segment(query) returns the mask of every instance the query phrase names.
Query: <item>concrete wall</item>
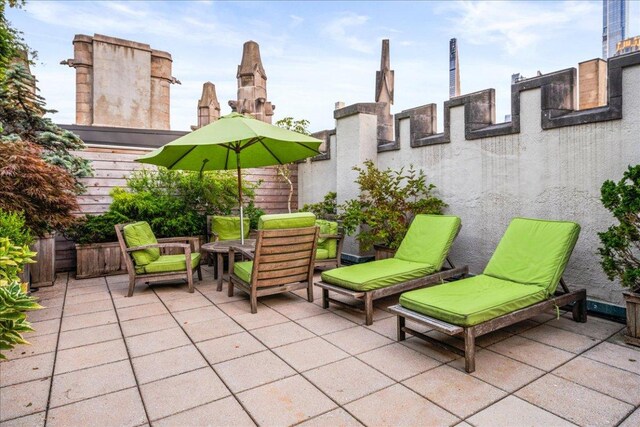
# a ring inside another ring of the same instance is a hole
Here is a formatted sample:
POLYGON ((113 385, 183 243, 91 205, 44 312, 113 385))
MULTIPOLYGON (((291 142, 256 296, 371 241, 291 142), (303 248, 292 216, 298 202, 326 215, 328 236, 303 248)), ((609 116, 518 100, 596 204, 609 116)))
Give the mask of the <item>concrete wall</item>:
MULTIPOLYGON (((437 193, 449 206, 447 212, 462 217, 463 228, 451 251, 452 260, 457 264, 468 264, 474 274, 482 271, 511 219, 517 216, 578 221, 582 227, 582 233, 565 274, 569 285, 586 287, 590 299, 621 304, 620 286, 607 280, 599 265, 597 232, 605 230, 615 219, 601 206, 599 188, 606 179, 618 180, 628 165, 640 163, 640 55, 624 62, 609 64, 610 76, 609 110, 593 109, 587 114, 565 108, 560 115, 552 103, 572 106, 575 92, 572 70, 525 82, 514 88, 514 123, 496 125, 491 121, 482 128, 474 118, 479 107, 472 101, 478 94, 468 95, 445 102, 445 133, 419 138, 412 134, 410 115, 404 112, 396 115, 396 147, 390 151, 376 150, 375 115, 371 109, 354 107, 347 117, 339 110, 335 111, 337 139, 329 160, 300 164, 300 204, 319 201, 327 191, 337 191, 339 201, 355 196, 357 191, 350 165, 365 160, 365 153, 381 168, 398 168, 411 164, 426 171, 429 181, 437 185, 437 193), (335 170, 336 179, 326 176, 335 170)), ((485 102, 485 116, 491 117, 492 102, 485 102)), ((357 246, 349 245, 347 250, 355 250, 357 246)))

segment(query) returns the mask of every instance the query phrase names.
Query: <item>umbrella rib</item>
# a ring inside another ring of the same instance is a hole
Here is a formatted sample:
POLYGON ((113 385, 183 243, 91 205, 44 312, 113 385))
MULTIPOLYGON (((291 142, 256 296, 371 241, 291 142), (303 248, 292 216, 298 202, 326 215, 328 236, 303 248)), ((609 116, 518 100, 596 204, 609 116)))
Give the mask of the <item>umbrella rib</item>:
POLYGON ((168 169, 172 169, 175 165, 185 157, 198 146, 193 146, 168 167, 168 169))
POLYGON ((292 142, 301 146, 308 149, 317 154, 323 154, 318 150, 316 150, 301 143, 297 141, 292 141, 292 142))
POLYGON ((260 142, 262 145, 272 156, 279 164, 283 164, 281 160, 266 146, 262 140, 260 142))

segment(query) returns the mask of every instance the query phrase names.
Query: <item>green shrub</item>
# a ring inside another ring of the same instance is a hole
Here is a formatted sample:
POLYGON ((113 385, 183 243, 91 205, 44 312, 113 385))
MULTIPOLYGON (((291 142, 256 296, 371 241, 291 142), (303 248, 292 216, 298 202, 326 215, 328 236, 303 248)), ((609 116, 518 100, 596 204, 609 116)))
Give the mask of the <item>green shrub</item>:
POLYGON ((104 214, 100 215, 87 215, 77 220, 76 223, 65 231, 65 237, 79 244, 101 243, 118 241, 115 230, 115 224, 131 222, 129 218, 117 212, 108 211, 104 214))
POLYGON ((306 204, 302 207, 301 211, 306 212, 311 212, 315 214, 317 218, 321 219, 332 220, 336 219, 337 211, 337 192, 328 192, 324 197, 323 201, 316 203, 306 204))
POLYGON ((7 212, 0 208, 0 237, 4 237, 10 239, 14 244, 19 246, 30 245, 34 242, 34 239, 25 223, 24 212, 7 212))
POLYGON ((640 164, 629 168, 618 183, 610 180, 604 182, 601 188, 601 200, 605 208, 609 210, 618 221, 618 225, 610 226, 607 231, 598 234, 602 244, 598 251, 602 258, 601 265, 609 280, 619 279, 622 285, 636 291, 640 291, 640 164))
POLYGON ((254 230, 257 229, 260 216, 264 215, 266 213, 260 208, 256 207, 253 201, 250 201, 243 211, 244 216, 250 218, 250 228, 254 230))

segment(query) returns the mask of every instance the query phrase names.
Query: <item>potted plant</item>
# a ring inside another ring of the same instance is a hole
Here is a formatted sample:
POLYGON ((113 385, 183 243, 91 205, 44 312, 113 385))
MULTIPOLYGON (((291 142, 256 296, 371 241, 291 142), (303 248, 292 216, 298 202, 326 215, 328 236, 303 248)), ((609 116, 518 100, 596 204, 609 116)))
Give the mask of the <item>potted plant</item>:
POLYGON ((432 194, 435 186, 427 183, 424 171, 415 169, 411 165, 407 171, 403 168, 398 171, 389 169, 379 170, 372 161, 366 161, 363 167, 353 167, 359 174, 356 181, 360 189, 360 197, 348 201, 340 207, 342 223, 346 233, 351 234, 359 227, 356 237, 363 250, 376 249, 376 260, 393 256, 405 235, 412 220, 418 214, 441 214, 446 205, 443 201, 432 194))
MULTIPOLYGON (((0 238, 7 238, 15 245, 20 247, 29 246, 33 244, 35 240, 31 234, 30 229, 26 226, 23 212, 6 212, 0 208, 0 238)), ((26 263, 21 273, 19 274, 21 282, 29 284, 30 282, 30 263, 26 263)))
POLYGON ((626 305, 627 327, 626 342, 633 345, 640 346, 640 164, 629 168, 618 183, 608 180, 601 186, 601 199, 603 204, 613 215, 619 223, 609 227, 607 231, 598 234, 602 244, 598 251, 602 258, 601 264, 609 280, 619 279, 622 286, 629 290, 623 292, 626 305))

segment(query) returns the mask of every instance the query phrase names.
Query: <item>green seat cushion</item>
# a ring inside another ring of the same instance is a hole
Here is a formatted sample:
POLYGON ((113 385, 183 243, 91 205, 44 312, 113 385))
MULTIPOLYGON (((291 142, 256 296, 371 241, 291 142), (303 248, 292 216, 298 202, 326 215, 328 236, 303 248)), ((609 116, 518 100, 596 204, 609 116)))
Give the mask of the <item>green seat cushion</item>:
MULTIPOLYGON (((148 223, 143 221, 125 225, 123 228, 124 239, 128 248, 158 243, 148 223)), ((156 260, 160 257, 160 252, 159 248, 150 248, 131 252, 136 266, 144 266, 156 260)))
MULTIPOLYGON (((184 254, 178 254, 174 255, 162 255, 156 260, 146 265, 136 267, 136 273, 158 273, 171 272, 186 271, 186 264, 185 260, 186 258, 184 254)), ((199 265, 201 254, 199 253, 191 253, 191 269, 195 268, 199 265)))
MULTIPOLYGON (((240 217, 230 216, 213 216, 211 219, 211 231, 217 234, 219 240, 237 240, 241 239, 240 217)), ((244 232, 244 237, 247 238, 250 231, 250 218, 243 218, 244 232)))
POLYGON ((316 250, 316 260, 322 260, 329 259, 329 251, 326 249, 319 248, 317 249, 316 250))
POLYGON ((251 277, 253 265, 253 261, 243 261, 234 263, 234 274, 242 280, 247 283, 251 283, 251 277))
POLYGON ((419 313, 453 324, 461 326, 472 326, 542 301, 547 298, 545 289, 539 286, 533 286, 521 284, 484 275, 480 275, 465 279, 403 293, 399 301, 401 306, 419 313))
MULTIPOLYGON (((317 248, 326 250, 328 253, 327 258, 337 258, 337 243, 336 239, 326 238, 319 238, 318 241, 317 248)), ((333 221, 319 219, 314 222, 320 228, 319 232, 322 236, 323 234, 330 235, 337 235, 338 231, 338 223, 333 221)))
POLYGON ((483 273, 485 275, 518 283, 538 286, 545 289, 549 295, 554 293, 578 238, 581 226, 573 222, 540 220, 521 218, 514 218, 510 224, 483 273))
POLYGON ((415 217, 394 257, 402 260, 429 264, 433 266, 436 272, 442 268, 442 267, 452 244, 460 228, 461 222, 459 217, 453 216, 420 214, 415 217))
POLYGON ((274 214, 263 215, 259 218, 258 229, 280 229, 297 228, 310 227, 315 225, 316 217, 313 213, 307 212, 298 212, 300 213, 274 214))
POLYGON ((368 291, 382 288, 425 276, 435 271, 434 267, 428 264, 411 262, 395 258, 389 258, 381 260, 338 268, 323 272, 321 276, 324 282, 346 288, 358 291, 368 291))

